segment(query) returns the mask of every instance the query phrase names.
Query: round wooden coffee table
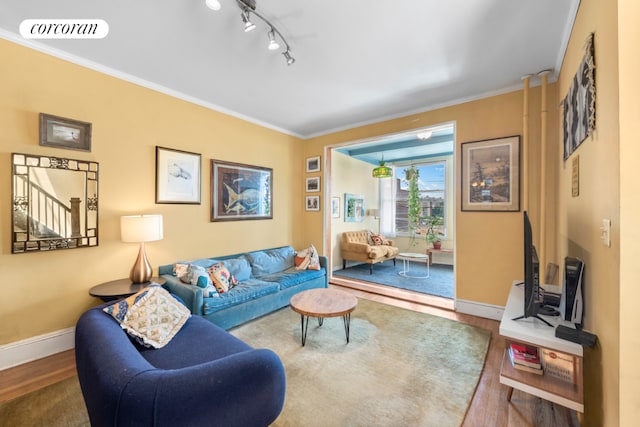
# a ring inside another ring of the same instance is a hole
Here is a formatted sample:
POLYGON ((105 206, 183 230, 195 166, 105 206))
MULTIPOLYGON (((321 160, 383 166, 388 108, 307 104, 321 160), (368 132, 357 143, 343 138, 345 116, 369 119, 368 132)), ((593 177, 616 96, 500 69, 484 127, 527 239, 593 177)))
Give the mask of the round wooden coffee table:
POLYGON ((290 301, 290 305, 293 310, 301 315, 302 346, 305 346, 309 317, 314 317, 318 318, 319 326, 322 326, 324 318, 342 316, 344 324, 347 343, 349 342, 350 318, 350 314, 355 310, 358 301, 356 297, 346 292, 331 288, 321 288, 303 291, 294 295, 290 301))

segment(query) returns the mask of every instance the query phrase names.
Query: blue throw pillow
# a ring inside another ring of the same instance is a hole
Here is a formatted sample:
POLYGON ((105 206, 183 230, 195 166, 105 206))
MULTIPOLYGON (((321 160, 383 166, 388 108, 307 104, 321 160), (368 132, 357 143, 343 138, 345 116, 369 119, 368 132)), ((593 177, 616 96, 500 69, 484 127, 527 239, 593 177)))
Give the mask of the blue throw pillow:
POLYGON ((251 252, 247 254, 252 266, 252 270, 254 277, 259 277, 265 275, 277 273, 288 269, 294 266, 294 251, 292 247, 289 246, 285 247, 261 251, 251 252))
POLYGON ((244 255, 238 256, 240 257, 230 259, 226 259, 222 261, 225 266, 234 277, 240 282, 250 279, 252 271, 250 263, 244 255))

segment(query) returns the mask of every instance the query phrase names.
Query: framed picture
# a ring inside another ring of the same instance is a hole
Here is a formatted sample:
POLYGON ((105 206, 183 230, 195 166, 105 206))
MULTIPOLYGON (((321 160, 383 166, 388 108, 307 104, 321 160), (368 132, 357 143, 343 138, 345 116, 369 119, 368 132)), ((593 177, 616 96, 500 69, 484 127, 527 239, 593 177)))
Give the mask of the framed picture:
POLYGON ((345 207, 344 222, 361 222, 364 220, 365 212, 365 203, 364 196, 345 193, 345 207))
POLYGON ((318 196, 306 196, 305 200, 306 210, 309 211, 319 211, 320 209, 320 197, 318 196))
POLYGON ((320 172, 321 170, 320 162, 321 158, 320 156, 314 156, 316 157, 311 157, 306 159, 306 171, 307 173, 316 172, 320 172))
POLYGON ((462 211, 520 211, 520 135, 494 139, 462 143, 462 176, 461 183, 462 211))
POLYGON ((39 129, 40 145, 91 152, 91 133, 92 125, 91 123, 40 113, 39 118, 39 129))
POLYGON ((156 146, 156 204, 201 204, 201 155, 199 154, 156 146))
POLYGON ((334 218, 340 218, 340 197, 332 197, 331 200, 331 217, 334 218))
POLYGON ((306 178, 306 192, 320 192, 320 177, 308 177, 310 178, 306 178))
POLYGON ((273 172, 271 168, 262 167, 216 160, 211 160, 211 221, 225 221, 273 219, 273 172))

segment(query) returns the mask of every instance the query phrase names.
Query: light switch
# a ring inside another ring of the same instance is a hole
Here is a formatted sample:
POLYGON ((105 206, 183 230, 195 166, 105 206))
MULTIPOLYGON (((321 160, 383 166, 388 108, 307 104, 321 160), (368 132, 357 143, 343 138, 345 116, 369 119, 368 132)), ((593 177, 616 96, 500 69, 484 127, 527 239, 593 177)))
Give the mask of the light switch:
POLYGON ((607 219, 603 219, 602 221, 602 225, 600 229, 601 239, 603 242, 605 246, 610 247, 611 243, 610 238, 611 220, 607 219))

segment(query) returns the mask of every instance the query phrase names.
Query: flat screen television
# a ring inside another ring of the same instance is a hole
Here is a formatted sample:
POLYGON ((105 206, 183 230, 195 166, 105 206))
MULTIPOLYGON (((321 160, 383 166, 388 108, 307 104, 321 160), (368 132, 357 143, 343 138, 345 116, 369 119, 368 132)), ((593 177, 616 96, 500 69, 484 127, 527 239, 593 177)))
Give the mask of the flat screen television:
POLYGON ((513 319, 516 320, 533 317, 538 319, 551 327, 551 324, 538 316, 541 305, 540 278, 539 274, 540 270, 539 266, 539 262, 536 249, 533 243, 533 238, 532 227, 527 213, 525 210, 523 214, 524 220, 524 310, 523 315, 513 319))

